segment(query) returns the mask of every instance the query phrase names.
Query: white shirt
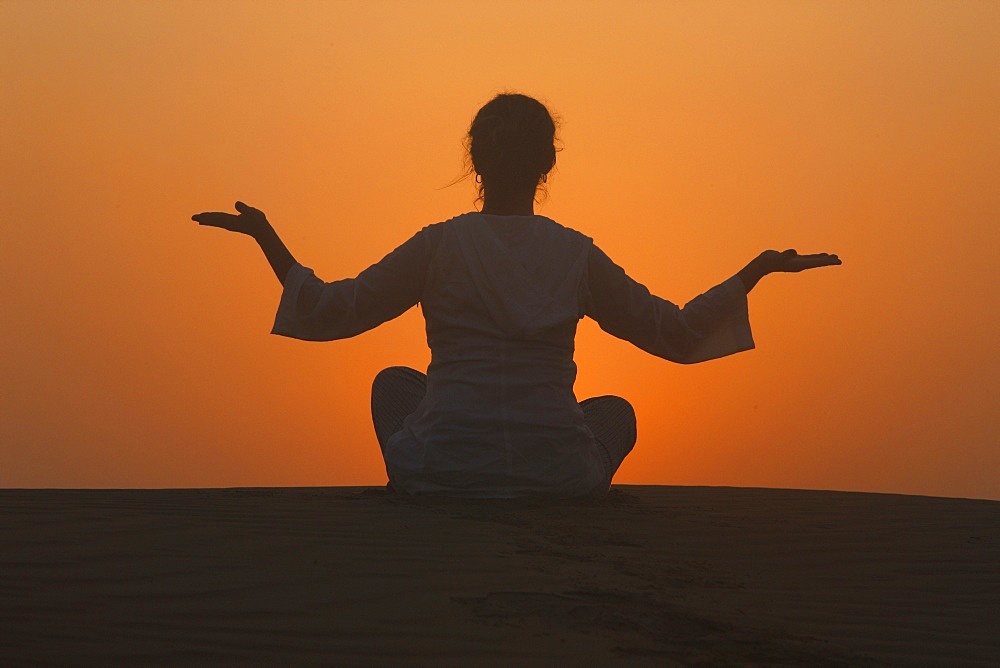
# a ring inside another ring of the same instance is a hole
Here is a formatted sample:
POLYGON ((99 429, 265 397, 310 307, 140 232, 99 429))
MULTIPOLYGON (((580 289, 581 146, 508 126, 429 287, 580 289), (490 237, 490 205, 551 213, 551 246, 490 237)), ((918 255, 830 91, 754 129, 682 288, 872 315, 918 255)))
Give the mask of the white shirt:
POLYGON ((585 314, 595 319, 604 330, 662 358, 681 363, 698 362, 753 348, 744 286, 736 276, 680 307, 650 294, 596 247, 590 238, 542 216, 490 216, 470 212, 425 229, 354 279, 325 283, 300 264, 293 267, 286 278, 272 333, 308 340, 330 340, 355 336, 421 303, 432 357, 425 400, 384 447, 387 471, 394 488, 405 493, 443 493, 480 497, 512 497, 537 494, 565 497, 604 493, 610 485, 599 448, 586 425, 572 388, 576 374, 573 352, 577 323, 585 314))

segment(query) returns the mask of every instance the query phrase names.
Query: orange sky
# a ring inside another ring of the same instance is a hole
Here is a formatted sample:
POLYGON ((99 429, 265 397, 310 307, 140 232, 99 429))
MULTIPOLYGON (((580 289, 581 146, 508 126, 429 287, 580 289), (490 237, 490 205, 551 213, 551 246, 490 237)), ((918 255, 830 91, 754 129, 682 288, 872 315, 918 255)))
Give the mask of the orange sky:
POLYGON ((368 416, 370 379, 388 364, 427 365, 419 310, 353 340, 314 345, 268 336, 280 288, 251 240, 192 224, 190 214, 244 200, 266 211, 296 256, 328 280, 354 275, 421 227, 473 208, 474 190, 468 182, 445 188, 461 171, 461 137, 477 107, 504 88, 537 95, 562 118, 562 151, 542 213, 588 234, 636 278, 664 297, 681 303, 727 277, 765 247, 840 253, 843 267, 766 278, 749 299, 758 350, 688 368, 655 359, 582 323, 578 343, 578 397, 615 392, 634 402, 640 437, 617 482, 826 488, 1000 498, 1000 438, 997 273, 1000 208, 1000 5, 994 2, 556 3, 4 2, 0 5, 0 189, 3 321, 0 325, 0 487, 135 487, 382 484, 386 479, 368 416))

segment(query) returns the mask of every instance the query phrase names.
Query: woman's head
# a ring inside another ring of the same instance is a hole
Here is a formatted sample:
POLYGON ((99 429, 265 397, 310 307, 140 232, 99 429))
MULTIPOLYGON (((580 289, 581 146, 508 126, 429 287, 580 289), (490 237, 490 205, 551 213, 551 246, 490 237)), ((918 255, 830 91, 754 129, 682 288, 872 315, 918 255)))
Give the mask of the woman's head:
POLYGON ((556 163, 555 137, 556 125, 550 113, 542 103, 528 96, 512 93, 503 93, 498 95, 480 109, 474 118, 467 134, 467 146, 472 172, 481 177, 480 194, 484 191, 507 195, 529 191, 533 193, 556 163))

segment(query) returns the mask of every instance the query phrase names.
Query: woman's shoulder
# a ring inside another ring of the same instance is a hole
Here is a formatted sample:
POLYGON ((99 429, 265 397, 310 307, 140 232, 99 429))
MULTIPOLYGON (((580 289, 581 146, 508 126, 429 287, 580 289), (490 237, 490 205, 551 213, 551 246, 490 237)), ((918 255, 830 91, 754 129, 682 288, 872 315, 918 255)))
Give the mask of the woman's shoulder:
POLYGON ((460 214, 442 222, 423 228, 429 230, 434 227, 436 232, 441 233, 449 229, 455 230, 482 227, 487 223, 501 221, 505 224, 533 227, 536 231, 575 239, 580 242, 589 244, 593 242, 592 238, 575 229, 560 223, 551 218, 540 214, 517 216, 501 216, 486 214, 475 211, 460 214))
POLYGON ((562 224, 552 219, 545 216, 538 215, 534 217, 540 220, 539 224, 547 226, 556 233, 563 234, 577 239, 582 242, 591 243, 593 242, 592 238, 573 228, 562 224))

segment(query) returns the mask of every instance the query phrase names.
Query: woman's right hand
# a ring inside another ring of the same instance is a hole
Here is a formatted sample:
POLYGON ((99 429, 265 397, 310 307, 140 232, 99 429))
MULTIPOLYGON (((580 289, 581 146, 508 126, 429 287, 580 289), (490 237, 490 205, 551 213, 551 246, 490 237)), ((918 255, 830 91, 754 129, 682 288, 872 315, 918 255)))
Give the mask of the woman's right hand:
POLYGON ((819 267, 840 265, 841 261, 837 255, 822 253, 816 254, 800 255, 793 249, 783 251, 769 250, 762 253, 741 270, 737 275, 741 280, 747 293, 753 289, 761 278, 767 274, 779 272, 798 272, 819 267))
POLYGON ((238 201, 234 205, 239 214, 233 214, 225 212, 204 212, 193 215, 192 219, 201 225, 221 228, 234 232, 245 234, 258 239, 261 233, 269 226, 265 214, 261 211, 238 201))
POLYGON ((757 259, 765 273, 786 272, 799 272, 804 270, 826 266, 840 265, 841 261, 837 255, 824 253, 801 255, 792 249, 783 251, 769 250, 762 253, 757 259))

